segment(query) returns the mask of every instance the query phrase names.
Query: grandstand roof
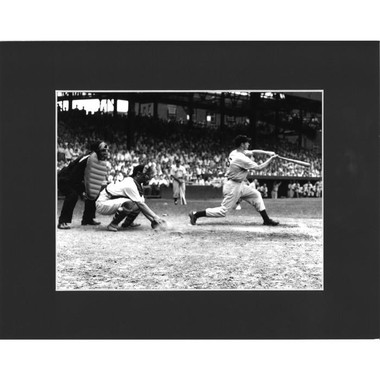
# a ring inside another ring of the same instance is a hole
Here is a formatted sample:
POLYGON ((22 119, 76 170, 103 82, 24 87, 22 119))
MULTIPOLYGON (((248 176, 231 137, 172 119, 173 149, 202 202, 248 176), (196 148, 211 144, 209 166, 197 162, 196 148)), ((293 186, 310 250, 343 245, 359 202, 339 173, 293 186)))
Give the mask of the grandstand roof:
POLYGON ((200 91, 194 92, 181 92, 170 91, 166 92, 58 92, 57 101, 93 99, 115 99, 144 104, 147 103, 158 103, 169 104, 198 109, 205 109, 212 112, 222 112, 226 115, 237 116, 248 116, 256 109, 271 111, 275 109, 279 110, 288 111, 296 109, 301 109, 308 112, 319 114, 322 112, 321 92, 258 92, 212 91, 204 92, 200 91))

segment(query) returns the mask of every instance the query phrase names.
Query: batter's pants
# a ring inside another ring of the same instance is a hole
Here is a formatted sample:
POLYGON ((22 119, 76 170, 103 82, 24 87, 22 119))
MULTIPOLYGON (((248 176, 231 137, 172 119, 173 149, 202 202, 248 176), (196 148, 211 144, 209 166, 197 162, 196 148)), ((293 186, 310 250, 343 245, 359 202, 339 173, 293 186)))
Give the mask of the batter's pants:
POLYGON ((259 212, 265 210, 265 206, 260 192, 255 189, 254 185, 249 185, 245 182, 241 183, 230 180, 228 180, 223 187, 223 194, 224 198, 221 204, 221 206, 213 208, 206 208, 206 217, 225 217, 231 210, 235 209, 237 203, 239 199, 243 200, 252 205, 259 212))

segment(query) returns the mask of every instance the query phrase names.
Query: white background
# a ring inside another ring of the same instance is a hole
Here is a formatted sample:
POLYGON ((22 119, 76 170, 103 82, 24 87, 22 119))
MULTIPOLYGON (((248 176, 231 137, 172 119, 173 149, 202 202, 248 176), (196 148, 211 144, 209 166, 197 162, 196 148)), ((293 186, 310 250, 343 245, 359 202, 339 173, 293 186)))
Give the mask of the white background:
MULTIPOLYGON (((128 1, 78 1, 66 0, 61 2, 29 1, 14 1, 1 4, 0 41, 37 40, 380 40, 379 14, 374 0, 336 2, 319 0, 314 2, 288 0, 252 1, 217 1, 196 0, 183 2, 162 0, 128 1)), ((379 379, 380 340, 364 341, 319 341, 0 341, 0 375, 5 380, 20 379, 177 379, 303 379, 379 379)))

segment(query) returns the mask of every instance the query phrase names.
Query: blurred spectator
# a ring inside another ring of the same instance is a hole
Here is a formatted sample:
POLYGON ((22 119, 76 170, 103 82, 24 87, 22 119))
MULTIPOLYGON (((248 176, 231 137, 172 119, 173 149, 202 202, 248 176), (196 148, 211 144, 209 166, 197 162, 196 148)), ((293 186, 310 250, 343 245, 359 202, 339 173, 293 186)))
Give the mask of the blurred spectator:
POLYGON ((258 188, 258 189, 262 195, 263 198, 267 198, 268 196, 268 188, 265 182, 263 185, 258 188))
POLYGON ((322 197, 322 181, 318 181, 315 183, 316 193, 316 197, 322 197))
POLYGON ((295 188, 294 183, 292 180, 288 185, 287 197, 289 198, 293 198, 294 196, 294 190, 295 188))
POLYGON ((65 161, 69 163, 70 161, 71 163, 72 157, 72 151, 71 144, 70 144, 67 142, 65 142, 64 145, 65 145, 64 150, 65 157, 65 161))
MULTIPOLYGON (((185 168, 187 173, 186 178, 187 183, 218 186, 227 169, 227 153, 230 149, 230 144, 223 141, 218 135, 219 131, 205 130, 204 126, 196 124, 191 128, 184 123, 169 122, 141 116, 136 116, 136 132, 133 136, 134 142, 133 147, 128 148, 125 130, 125 120, 120 120, 120 126, 112 121, 112 116, 106 113, 88 114, 83 117, 81 112, 61 112, 58 128, 57 165, 60 169, 88 149, 88 142, 97 139, 102 139, 106 134, 110 149, 110 161, 113 171, 110 172, 109 180, 117 180, 131 174, 135 166, 139 164, 154 163, 158 174, 166 181, 170 181, 170 170, 176 159, 186 162, 185 168)), ((271 166, 264 169, 260 174, 267 177, 279 176, 319 178, 322 174, 322 161, 320 155, 315 152, 303 149, 296 145, 281 141, 275 144, 263 143, 256 143, 260 148, 274 151, 279 154, 292 158, 299 159, 310 163, 310 167, 306 168, 292 163, 279 160, 274 161, 271 166)), ((257 157, 257 163, 261 162, 263 158, 257 157)), ((294 187, 293 196, 297 194, 294 187)), ((317 187, 313 190, 317 195, 317 187)), ((322 191, 320 186, 318 194, 322 191)))
POLYGON ((65 145, 59 140, 61 139, 58 139, 57 154, 57 159, 58 163, 63 162, 63 164, 66 160, 65 153, 65 149, 63 145, 65 145))
POLYGON ((302 190, 300 185, 298 182, 295 184, 295 188, 294 189, 296 198, 300 198, 302 194, 302 190))
POLYGON ((277 199, 278 197, 278 190, 282 182, 279 182, 275 181, 273 185, 272 191, 271 192, 271 196, 273 199, 277 199))

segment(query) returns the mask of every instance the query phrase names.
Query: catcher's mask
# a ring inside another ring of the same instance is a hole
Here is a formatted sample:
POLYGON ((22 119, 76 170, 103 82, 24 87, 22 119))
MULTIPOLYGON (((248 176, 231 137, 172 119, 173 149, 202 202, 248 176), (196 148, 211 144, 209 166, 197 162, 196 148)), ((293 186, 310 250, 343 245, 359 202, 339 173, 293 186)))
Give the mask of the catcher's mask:
POLYGON ((109 149, 107 144, 103 141, 98 141, 100 142, 96 142, 93 146, 93 151, 95 151, 97 155, 98 159, 103 161, 107 159, 109 154, 109 149))
POLYGON ((136 165, 138 166, 134 167, 132 175, 134 177, 140 177, 141 182, 143 183, 147 183, 155 174, 155 170, 153 166, 147 165, 136 165))

